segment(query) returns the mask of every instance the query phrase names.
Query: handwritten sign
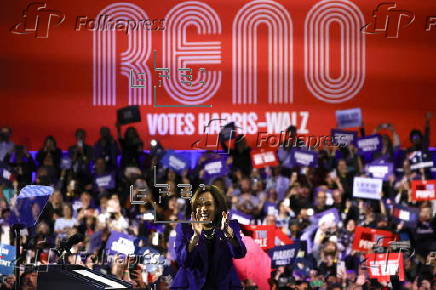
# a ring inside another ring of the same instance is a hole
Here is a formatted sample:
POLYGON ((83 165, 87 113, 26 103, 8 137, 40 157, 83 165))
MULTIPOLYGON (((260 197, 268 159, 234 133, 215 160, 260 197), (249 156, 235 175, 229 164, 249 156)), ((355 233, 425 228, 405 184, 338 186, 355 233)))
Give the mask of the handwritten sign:
POLYGON ((381 199, 381 195, 382 187, 383 180, 381 179, 366 178, 360 177, 355 177, 353 183, 353 197, 364 198, 379 200, 381 199))

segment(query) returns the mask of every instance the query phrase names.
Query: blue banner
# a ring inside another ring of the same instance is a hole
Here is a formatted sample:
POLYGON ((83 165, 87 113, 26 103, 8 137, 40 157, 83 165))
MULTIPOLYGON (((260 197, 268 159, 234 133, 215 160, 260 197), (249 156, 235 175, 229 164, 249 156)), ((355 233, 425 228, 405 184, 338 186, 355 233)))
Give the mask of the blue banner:
POLYGON ((47 186, 33 185, 29 185, 24 187, 16 198, 11 199, 11 213, 9 219, 9 224, 12 225, 17 224, 21 224, 27 227, 35 226, 38 220, 41 213, 45 207, 47 203, 49 198, 54 191, 53 187, 47 186))
POLYGON ((337 145, 338 146, 347 146, 351 144, 356 145, 357 139, 357 132, 353 131, 349 131, 337 129, 331 129, 331 133, 333 144, 337 145))
POLYGON ((276 268, 280 266, 282 266, 289 265, 294 263, 299 251, 301 247, 301 243, 297 242, 294 243, 289 245, 279 246, 277 246, 268 250, 268 254, 271 258, 271 264, 272 268, 276 268))
POLYGON ((15 247, 10 245, 4 244, 0 244, 0 274, 3 275, 9 275, 13 274, 14 270, 14 264, 16 263, 11 262, 16 259, 16 251, 15 247))
POLYGON ((253 218, 252 216, 239 211, 235 209, 232 209, 229 211, 231 219, 235 219, 238 220, 239 223, 243 225, 250 225, 253 218))
POLYGON ((360 108, 355 108, 351 109, 345 110, 340 110, 336 111, 336 121, 337 125, 336 127, 340 129, 361 127, 362 123, 362 113, 360 108))
POLYGON ((110 236, 106 244, 106 250, 109 255, 120 254, 130 255, 135 254, 136 250, 135 244, 136 238, 136 237, 125 234, 121 232, 116 231, 112 231, 110 236))
POLYGON ((191 168, 190 167, 190 162, 191 160, 189 154, 186 152, 177 152, 173 150, 168 150, 162 158, 160 162, 166 168, 170 168, 174 170, 176 172, 180 174, 183 170, 191 168))

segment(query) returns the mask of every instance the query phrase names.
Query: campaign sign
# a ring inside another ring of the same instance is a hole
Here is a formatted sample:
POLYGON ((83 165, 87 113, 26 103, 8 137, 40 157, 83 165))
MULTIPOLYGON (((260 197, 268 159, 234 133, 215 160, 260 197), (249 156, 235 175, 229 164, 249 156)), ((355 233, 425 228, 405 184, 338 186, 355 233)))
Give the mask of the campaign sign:
POLYGON ((253 218, 251 215, 247 214, 235 209, 231 209, 229 212, 231 217, 231 219, 235 219, 238 220, 239 224, 244 225, 250 225, 253 218))
POLYGON ((271 150, 267 151, 257 151, 253 150, 250 154, 251 156, 251 161, 254 168, 264 168, 269 166, 272 167, 279 165, 279 161, 275 151, 271 150))
POLYGON ((97 186, 97 187, 109 190, 115 188, 115 178, 114 174, 111 173, 109 174, 98 176, 95 177, 95 183, 97 186))
POLYGON ((398 275, 400 281, 404 281, 404 270, 403 253, 382 253, 378 254, 374 253, 369 253, 365 255, 365 264, 368 268, 370 276, 370 278, 376 279, 380 282, 386 282, 390 281, 390 276, 398 275))
POLYGON ((0 275, 9 275, 13 274, 14 267, 14 263, 13 262, 16 258, 16 250, 15 246, 13 246, 5 244, 0 244, 0 275))
POLYGON ((372 153, 381 151, 382 147, 382 141, 380 135, 376 134, 372 135, 366 137, 358 138, 357 143, 358 150, 360 155, 361 154, 372 153))
POLYGON ((271 264, 272 268, 277 268, 278 266, 282 266, 289 265, 294 263, 300 249, 301 245, 301 243, 297 242, 289 245, 279 246, 277 246, 272 248, 268 250, 268 254, 271 258, 271 264))
POLYGON ((418 219, 419 214, 419 210, 418 208, 414 208, 403 206, 399 204, 394 203, 392 207, 392 214, 393 218, 399 221, 403 221, 407 224, 412 227, 415 227, 418 219))
POLYGON ((241 227, 245 230, 250 232, 250 235, 254 240, 262 249, 267 250, 274 247, 275 245, 275 236, 276 226, 272 225, 244 225, 241 227))
POLYGON ((365 172, 369 174, 374 178, 377 178, 382 179, 387 182, 388 177, 392 175, 393 175, 393 163, 389 162, 385 163, 385 162, 376 161, 378 162, 373 162, 366 165, 365 168, 365 172))
POLYGON ((11 212, 8 223, 11 225, 21 224, 27 227, 35 226, 38 220, 41 213, 45 207, 47 203, 49 198, 54 191, 53 187, 49 186, 33 185, 27 185, 21 190, 19 195, 12 198, 11 203, 11 212))
POLYGON ((364 198, 371 199, 380 200, 381 198, 382 185, 383 181, 382 179, 378 179, 358 177, 354 177, 353 186, 353 197, 364 198))
POLYGON ((274 232, 274 246, 280 246, 292 244, 293 242, 281 229, 276 226, 276 230, 274 232))
POLYGON ((430 152, 420 151, 412 151, 409 156, 410 166, 412 170, 423 168, 429 168, 433 167, 434 163, 433 162, 432 155, 430 152))
POLYGON ((204 177, 203 175, 204 180, 208 183, 214 179, 223 176, 227 175, 228 171, 228 168, 226 164, 227 158, 228 157, 221 157, 219 158, 213 159, 205 163, 203 167, 204 171, 204 177))
POLYGON ((331 134, 333 141, 333 143, 337 145, 338 146, 347 146, 351 144, 355 145, 357 140, 357 132, 353 131, 349 131, 336 129, 331 129, 331 134))
POLYGON ((309 167, 317 167, 318 163, 318 156, 317 152, 313 151, 307 151, 303 150, 293 149, 291 152, 290 157, 290 161, 294 166, 309 167))
POLYGON ((173 150, 167 150, 165 154, 162 158, 161 163, 165 168, 170 168, 174 170, 175 172, 180 173, 184 170, 190 168, 190 160, 188 156, 187 155, 180 152, 176 152, 173 150))
POLYGON ((337 125, 336 127, 341 129, 348 128, 353 128, 360 127, 362 124, 362 112, 360 108, 352 108, 354 109, 342 110, 337 110, 336 113, 336 121, 337 125))
POLYGON ((412 180, 412 192, 411 197, 413 201, 421 201, 436 200, 436 180, 412 180))
POLYGON ((116 231, 112 231, 110 236, 106 244, 106 250, 109 255, 120 254, 130 255, 135 253, 135 243, 136 237, 125 234, 121 232, 116 231))
POLYGON ((379 230, 358 226, 356 226, 354 234, 353 241, 352 249, 357 251, 364 252, 369 252, 375 246, 380 246, 387 247, 389 244, 389 242, 397 240, 397 235, 389 231, 383 230, 379 230))

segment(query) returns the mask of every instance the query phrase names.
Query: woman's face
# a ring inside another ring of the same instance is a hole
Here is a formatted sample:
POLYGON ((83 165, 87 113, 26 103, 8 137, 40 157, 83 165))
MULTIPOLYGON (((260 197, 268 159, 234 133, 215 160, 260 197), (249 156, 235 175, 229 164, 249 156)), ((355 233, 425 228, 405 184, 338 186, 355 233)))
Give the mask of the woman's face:
POLYGON ((46 141, 46 146, 50 147, 51 148, 55 148, 55 144, 53 139, 52 138, 48 138, 46 141))
POLYGON ((347 165, 345 161, 343 160, 342 160, 338 162, 337 168, 340 173, 343 174, 347 173, 347 165))
POLYGON ((425 207, 420 209, 419 217, 421 221, 427 221, 431 219, 431 208, 427 207, 425 207))
POLYGON ((202 194, 199 197, 198 205, 196 210, 197 212, 197 218, 201 221, 209 221, 213 222, 215 218, 216 212, 216 206, 215 201, 213 196, 210 192, 206 192, 202 194))
POLYGON ((72 217, 72 212, 70 207, 68 206, 64 206, 63 209, 63 214, 64 218, 67 218, 68 219, 72 217))
POLYGON ((350 232, 354 231, 355 227, 355 223, 354 220, 349 220, 346 226, 346 229, 350 232))

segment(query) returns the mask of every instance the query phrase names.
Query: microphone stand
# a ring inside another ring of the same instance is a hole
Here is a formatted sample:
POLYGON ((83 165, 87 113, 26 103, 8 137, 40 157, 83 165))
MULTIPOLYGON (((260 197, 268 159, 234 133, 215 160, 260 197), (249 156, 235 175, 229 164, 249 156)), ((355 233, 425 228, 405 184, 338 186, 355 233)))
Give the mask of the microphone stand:
POLYGON ((14 233, 15 231, 15 236, 16 256, 16 263, 14 269, 14 273, 16 278, 15 285, 15 290, 19 290, 20 288, 20 267, 19 269, 20 261, 20 250, 21 238, 20 231, 25 228, 23 224, 15 224, 11 226, 14 233))

